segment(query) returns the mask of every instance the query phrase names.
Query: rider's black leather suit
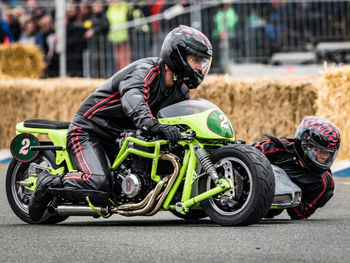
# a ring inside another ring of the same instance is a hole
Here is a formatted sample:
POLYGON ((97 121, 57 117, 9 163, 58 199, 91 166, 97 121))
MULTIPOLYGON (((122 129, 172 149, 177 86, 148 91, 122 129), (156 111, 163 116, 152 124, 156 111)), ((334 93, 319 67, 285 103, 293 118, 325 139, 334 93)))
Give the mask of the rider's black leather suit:
POLYGON ((82 104, 73 118, 69 128, 67 139, 67 149, 78 172, 65 174, 62 178, 63 187, 68 187, 76 189, 82 189, 97 190, 107 192, 111 191, 111 179, 107 169, 109 165, 109 157, 116 156, 117 146, 115 142, 123 130, 137 128, 149 131, 157 122, 155 117, 159 110, 169 105, 185 100, 189 98, 189 89, 185 86, 167 88, 165 80, 165 64, 160 58, 145 58, 135 62, 113 75, 110 79, 91 94, 82 104))
POLYGON ((262 151, 272 164, 276 165, 283 169, 294 183, 300 187, 302 191, 302 200, 298 207, 286 209, 292 219, 308 218, 313 214, 318 207, 323 207, 333 195, 334 191, 334 183, 331 171, 328 170, 321 174, 314 174, 300 165, 294 149, 294 139, 283 137, 278 138, 271 138, 271 140, 253 143, 253 146, 262 151))

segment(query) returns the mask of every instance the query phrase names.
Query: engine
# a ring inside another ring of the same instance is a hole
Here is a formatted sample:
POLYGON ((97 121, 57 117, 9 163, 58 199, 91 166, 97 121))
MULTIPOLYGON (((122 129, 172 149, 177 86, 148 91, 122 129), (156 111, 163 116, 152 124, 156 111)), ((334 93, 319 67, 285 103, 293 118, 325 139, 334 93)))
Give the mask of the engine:
MULTIPOLYGON (((149 192, 155 188, 156 184, 151 178, 152 159, 147 158, 136 155, 130 155, 123 163, 120 168, 116 171, 115 176, 115 192, 122 203, 136 202, 140 202, 146 197, 149 192)), ((159 159, 158 162, 157 175, 161 177, 168 176, 173 172, 174 168, 171 162, 159 159)), ((146 151, 151 151, 151 149, 139 145, 135 145, 134 147, 141 150, 146 151)))
MULTIPOLYGON (((152 159, 146 158, 136 155, 130 155, 123 163, 120 168, 117 172, 115 177, 116 185, 116 193, 121 194, 121 202, 138 202, 144 199, 149 192, 154 188, 156 184, 151 180, 150 173, 151 175, 152 159)), ((138 146, 134 147, 144 151, 150 150, 148 148, 137 145, 138 146)))
POLYGON ((133 174, 129 174, 124 177, 121 184, 122 191, 128 198, 132 198, 138 195, 141 191, 142 187, 142 183, 140 179, 137 175, 133 174))

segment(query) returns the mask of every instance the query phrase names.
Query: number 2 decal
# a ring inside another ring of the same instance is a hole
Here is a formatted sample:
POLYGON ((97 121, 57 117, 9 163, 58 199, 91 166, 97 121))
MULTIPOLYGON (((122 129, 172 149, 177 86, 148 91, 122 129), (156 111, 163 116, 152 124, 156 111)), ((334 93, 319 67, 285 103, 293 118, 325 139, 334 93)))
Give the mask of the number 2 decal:
POLYGON ((227 120, 225 116, 221 114, 219 117, 221 121, 222 120, 220 124, 220 127, 226 129, 230 128, 229 127, 227 120))
POLYGON ((30 140, 28 138, 24 138, 26 139, 23 139, 21 143, 22 143, 23 147, 20 149, 19 154, 27 155, 29 151, 28 149, 30 145, 30 140))

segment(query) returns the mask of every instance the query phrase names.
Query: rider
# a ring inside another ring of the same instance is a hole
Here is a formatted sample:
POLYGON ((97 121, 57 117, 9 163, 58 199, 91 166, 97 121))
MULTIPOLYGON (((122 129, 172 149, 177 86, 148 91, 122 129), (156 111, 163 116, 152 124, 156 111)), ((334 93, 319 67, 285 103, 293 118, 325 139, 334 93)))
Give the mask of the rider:
MULTIPOLYGON (((295 138, 290 138, 282 137, 278 138, 270 136, 268 141, 256 142, 252 145, 260 150, 269 160, 273 164, 283 169, 294 183, 298 185, 302 191, 302 198, 300 203, 297 207, 286 209, 291 219, 301 219, 310 217, 315 212, 317 208, 322 207, 328 202, 333 195, 334 191, 334 183, 330 168, 336 158, 340 145, 340 134, 338 129, 333 123, 326 119, 314 116, 307 116, 302 121, 296 131, 295 138)), ((284 210, 270 210, 265 217, 271 218, 281 213, 284 210)))
MULTIPOLYGON (((101 86, 86 98, 74 116, 69 128, 67 138, 67 150, 73 163, 76 168, 77 172, 56 176, 43 172, 39 174, 35 190, 29 202, 29 213, 33 220, 40 220, 49 202, 53 198, 48 188, 68 189, 71 198, 75 201, 84 201, 86 191, 97 191, 110 193, 113 187, 110 175, 108 171, 109 163, 109 157, 115 155, 118 147, 116 140, 125 129, 139 129, 148 135, 162 135, 173 144, 181 139, 181 133, 174 126, 158 123, 155 117, 160 109, 175 103, 189 99, 189 89, 195 89, 203 81, 210 68, 212 57, 212 47, 210 42, 204 34, 196 29, 188 26, 181 25, 169 32, 164 40, 161 49, 160 58, 152 57, 141 59, 132 63, 116 73, 101 86)), ((97 203, 103 200, 94 200, 97 203)))

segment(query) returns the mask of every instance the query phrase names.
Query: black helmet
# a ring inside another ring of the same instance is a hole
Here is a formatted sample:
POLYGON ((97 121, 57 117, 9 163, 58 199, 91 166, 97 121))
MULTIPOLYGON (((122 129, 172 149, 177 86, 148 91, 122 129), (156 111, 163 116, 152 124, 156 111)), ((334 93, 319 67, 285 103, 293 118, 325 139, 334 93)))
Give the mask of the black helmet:
POLYGON ((307 169, 317 174, 321 173, 330 168, 336 157, 340 147, 340 133, 336 126, 328 120, 323 118, 312 116, 308 116, 303 119, 298 128, 295 135, 295 145, 294 143, 295 150, 299 158, 307 169))
POLYGON ((212 57, 212 46, 209 40, 203 33, 196 29, 185 25, 180 25, 180 26, 172 30, 165 38, 162 45, 160 56, 173 73, 174 82, 183 82, 191 89, 196 88, 203 80, 210 68, 212 57), (188 64, 186 56, 192 54, 201 58, 201 70, 197 72, 188 64))

